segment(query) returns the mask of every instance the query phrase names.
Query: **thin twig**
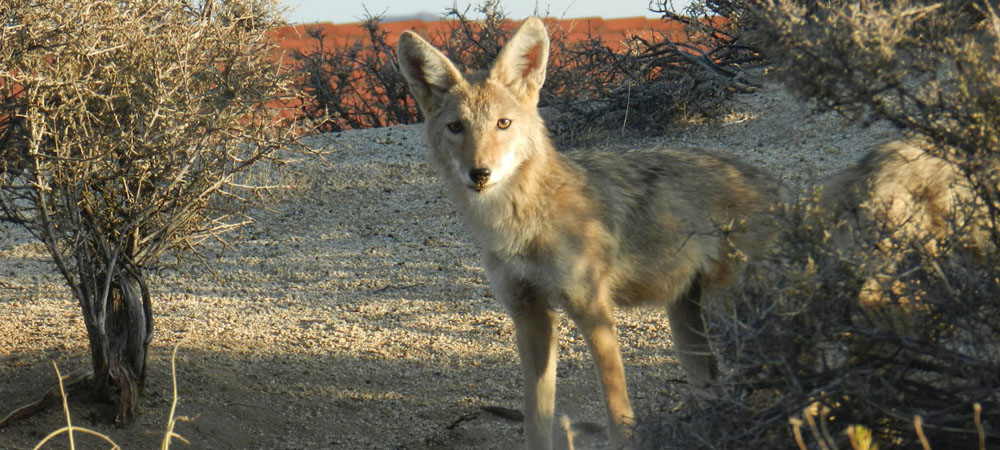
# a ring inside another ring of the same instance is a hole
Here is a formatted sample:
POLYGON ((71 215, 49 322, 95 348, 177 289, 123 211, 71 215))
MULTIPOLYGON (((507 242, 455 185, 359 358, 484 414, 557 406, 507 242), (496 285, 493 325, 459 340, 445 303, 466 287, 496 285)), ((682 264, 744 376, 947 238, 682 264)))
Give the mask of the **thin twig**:
POLYGON ((981 420, 981 412, 982 408, 979 402, 975 402, 973 406, 974 414, 974 421, 978 435, 979 443, 979 450, 986 450, 985 439, 985 434, 981 420))
POLYGON ((176 406, 178 401, 176 370, 176 356, 179 345, 175 345, 171 357, 171 372, 173 397, 170 412, 168 418, 168 423, 165 435, 161 445, 161 450, 168 450, 171 439, 176 438, 180 440, 186 444, 190 445, 190 442, 173 431, 178 420, 187 420, 187 417, 175 417, 176 406))
POLYGON ((67 426, 54 431, 41 440, 34 448, 34 450, 40 449, 45 443, 64 432, 68 433, 71 450, 75 449, 73 434, 74 431, 92 435, 100 438, 104 440, 112 446, 112 450, 122 450, 117 444, 106 435, 90 429, 73 426, 71 420, 66 392, 63 383, 63 379, 55 362, 53 360, 53 366, 55 369, 59 383, 59 388, 62 400, 63 408, 66 416, 67 426))
POLYGON ((915 415, 913 421, 915 430, 924 450, 931 450, 931 447, 923 431, 923 420, 920 415, 915 415))
POLYGON ((572 429, 570 417, 563 415, 560 420, 561 425, 563 428, 566 435, 567 440, 568 450, 574 450, 574 438, 576 433, 572 429))
POLYGON ((802 434, 801 429, 803 422, 802 420, 796 417, 791 417, 793 418, 789 418, 789 422, 792 426, 794 436, 797 444, 800 450, 809 450, 805 443, 802 434))

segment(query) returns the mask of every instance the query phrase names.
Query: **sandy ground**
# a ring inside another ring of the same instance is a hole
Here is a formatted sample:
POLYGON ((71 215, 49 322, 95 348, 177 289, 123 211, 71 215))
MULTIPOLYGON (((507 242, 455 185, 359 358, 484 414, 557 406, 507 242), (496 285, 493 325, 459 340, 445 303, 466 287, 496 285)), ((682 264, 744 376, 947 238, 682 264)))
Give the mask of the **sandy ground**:
MULTIPOLYGON (((476 252, 426 163, 418 125, 324 135, 308 139, 326 158, 304 157, 291 176, 302 186, 297 193, 253 214, 257 222, 243 230, 211 263, 211 270, 195 261, 181 262, 152 275, 156 333, 150 352, 147 394, 141 401, 142 414, 134 425, 122 429, 108 425, 109 406, 71 400, 73 423, 106 433, 126 449, 153 448, 161 441, 171 402, 169 351, 177 345, 178 415, 192 418, 175 429, 191 444, 174 443, 173 448, 214 449, 519 449, 521 423, 483 411, 481 407, 519 408, 520 381, 511 323, 491 295, 476 252)), ((84 326, 78 307, 42 248, 22 231, 0 224, 0 416, 32 399, 56 381, 52 361, 64 372, 89 367, 84 326)), ((724 124, 679 126, 675 134, 633 145, 694 146, 736 156, 770 171, 794 186, 851 164, 867 149, 895 135, 885 126, 851 126, 832 114, 818 114, 771 84, 760 92, 739 96, 724 124)), ((673 357, 666 316, 659 310, 620 311, 619 327, 632 399, 638 412, 672 407, 684 379, 673 357)), ((604 422, 598 386, 584 342, 571 324, 563 318, 557 411, 582 427, 575 441, 577 449, 603 448, 607 443, 596 425, 604 422)), ((53 408, 0 430, 0 449, 27 449, 66 422, 61 410, 53 408)), ((108 448, 93 438, 77 436, 77 448, 108 448)), ((64 436, 48 448, 68 448, 64 436)))

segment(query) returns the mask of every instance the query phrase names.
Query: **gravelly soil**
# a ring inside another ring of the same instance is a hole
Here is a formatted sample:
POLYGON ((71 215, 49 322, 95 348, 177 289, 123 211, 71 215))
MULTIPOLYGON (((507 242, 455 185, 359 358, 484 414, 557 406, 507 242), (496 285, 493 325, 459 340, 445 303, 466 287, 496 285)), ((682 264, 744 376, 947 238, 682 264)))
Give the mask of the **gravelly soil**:
MULTIPOLYGON (((142 414, 133 426, 119 430, 107 424, 111 406, 71 399, 73 423, 106 433, 128 450, 159 446, 171 402, 169 352, 177 344, 178 414, 193 418, 176 429, 191 445, 175 442, 174 448, 507 449, 520 447, 520 423, 482 411, 481 406, 519 407, 520 382, 511 323, 491 296, 475 250, 426 164, 418 125, 324 135, 307 140, 325 156, 303 157, 290 174, 301 189, 253 215, 257 220, 231 242, 209 269, 197 262, 180 262, 151 276, 157 332, 151 350, 147 395, 141 400, 142 414)), ((41 247, 20 230, 0 224, 0 415, 29 401, 55 381, 52 360, 65 372, 89 367, 85 331, 78 308, 41 247)), ((806 183, 857 160, 864 151, 895 135, 885 126, 850 126, 832 114, 817 114, 772 84, 758 93, 740 96, 725 123, 679 125, 677 134, 634 144, 697 147, 733 155, 767 169, 794 185, 806 183)), ((672 407, 683 378, 672 355, 667 320, 660 310, 621 311, 619 327, 632 398, 638 411, 672 407)), ((576 448, 604 448, 605 438, 587 424, 603 424, 603 410, 586 345, 571 324, 563 318, 557 411, 583 426, 576 439, 576 448)), ((0 449, 29 448, 66 421, 56 407, 0 430, 0 449)), ((92 438, 77 436, 77 448, 108 448, 92 438)), ((65 437, 49 448, 67 448, 65 437)))

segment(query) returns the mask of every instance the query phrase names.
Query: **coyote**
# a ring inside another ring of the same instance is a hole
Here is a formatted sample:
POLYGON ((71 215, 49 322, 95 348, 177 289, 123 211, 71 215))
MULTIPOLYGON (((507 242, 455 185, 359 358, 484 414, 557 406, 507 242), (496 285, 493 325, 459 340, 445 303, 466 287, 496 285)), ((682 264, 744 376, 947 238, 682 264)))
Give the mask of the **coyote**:
POLYGON ((524 380, 525 439, 528 449, 551 449, 557 353, 555 309, 563 309, 581 331, 590 348, 605 397, 611 443, 621 447, 629 437, 635 418, 627 393, 614 318, 614 305, 665 304, 680 364, 693 385, 704 386, 714 379, 717 365, 707 342, 700 301, 702 291, 730 280, 743 256, 758 254, 773 238, 769 205, 778 199, 779 187, 774 178, 726 158, 667 150, 564 154, 555 151, 537 108, 547 64, 549 41, 542 21, 529 17, 506 43, 489 71, 464 75, 440 52, 416 34, 408 31, 401 34, 398 46, 399 65, 425 117, 424 136, 431 161, 446 185, 446 190, 481 249, 491 288, 512 318, 524 380))

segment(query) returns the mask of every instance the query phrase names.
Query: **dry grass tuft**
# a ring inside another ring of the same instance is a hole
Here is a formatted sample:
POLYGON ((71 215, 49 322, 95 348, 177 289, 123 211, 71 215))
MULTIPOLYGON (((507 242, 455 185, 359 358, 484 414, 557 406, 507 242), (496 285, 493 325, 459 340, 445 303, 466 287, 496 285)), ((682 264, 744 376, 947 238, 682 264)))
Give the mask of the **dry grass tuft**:
MULTIPOLYGON (((53 365, 58 379, 62 401, 62 405, 66 418, 66 426, 52 432, 44 438, 35 446, 34 450, 40 449, 48 442, 63 433, 67 434, 70 449, 75 450, 76 444, 73 433, 78 432, 98 437, 110 445, 113 450, 121 450, 120 446, 109 437, 97 431, 73 425, 68 405, 68 396, 63 387, 64 378, 59 371, 57 364, 53 361, 53 365)), ((178 400, 176 373, 176 355, 179 346, 175 346, 171 355, 172 401, 166 432, 161 444, 161 450, 169 450, 171 440, 176 439, 189 445, 191 444, 180 435, 174 432, 176 422, 194 420, 185 416, 175 417, 176 407, 178 400)))

